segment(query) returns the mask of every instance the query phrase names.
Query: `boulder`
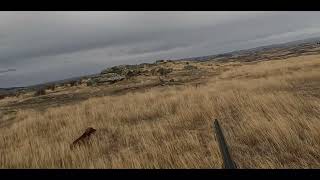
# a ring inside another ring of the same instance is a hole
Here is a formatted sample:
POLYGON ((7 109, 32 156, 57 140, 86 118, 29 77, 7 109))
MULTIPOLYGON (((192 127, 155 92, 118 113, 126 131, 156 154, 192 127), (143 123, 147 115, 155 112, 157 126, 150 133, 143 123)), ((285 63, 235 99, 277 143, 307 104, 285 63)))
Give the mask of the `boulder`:
POLYGON ((173 71, 171 68, 160 68, 156 71, 161 75, 166 75, 173 71))
POLYGON ((123 76, 131 77, 133 76, 140 75, 141 73, 141 68, 144 68, 146 64, 143 64, 139 65, 122 65, 116 66, 109 68, 106 69, 101 72, 101 75, 105 75, 107 74, 114 73, 123 76))
POLYGON ((91 79, 87 81, 86 84, 88 86, 95 86, 97 83, 95 80, 91 79))
POLYGON ((48 85, 46 88, 49 90, 54 91, 56 87, 56 85, 54 84, 50 84, 52 85, 48 85))
POLYGON ((105 83, 107 82, 114 83, 118 81, 120 81, 126 78, 125 77, 125 76, 117 74, 118 73, 106 73, 108 74, 104 74, 100 77, 96 79, 95 79, 97 83, 105 83))
POLYGON ((189 65, 187 65, 183 67, 185 68, 183 69, 190 70, 199 69, 195 66, 189 65))
POLYGON ((158 69, 154 68, 150 71, 152 75, 157 75, 157 70, 158 69))
POLYGON ((126 75, 127 78, 130 78, 134 76, 140 75, 142 72, 139 70, 135 70, 137 69, 133 70, 129 70, 126 75))
POLYGON ((41 96, 46 94, 46 89, 44 88, 40 88, 37 90, 36 91, 34 94, 34 96, 41 96))
POLYGON ((79 82, 75 80, 73 81, 71 81, 70 84, 71 88, 73 86, 78 86, 79 84, 79 82))
POLYGON ((155 64, 149 63, 143 63, 138 65, 140 69, 141 68, 148 68, 153 66, 157 66, 155 64))
POLYGON ((165 62, 165 60, 157 60, 156 59, 155 64, 160 64, 165 62))
POLYGON ((115 73, 120 75, 124 75, 126 74, 128 70, 125 65, 118 65, 120 66, 116 66, 109 68, 106 69, 101 72, 102 76, 104 74, 115 73))

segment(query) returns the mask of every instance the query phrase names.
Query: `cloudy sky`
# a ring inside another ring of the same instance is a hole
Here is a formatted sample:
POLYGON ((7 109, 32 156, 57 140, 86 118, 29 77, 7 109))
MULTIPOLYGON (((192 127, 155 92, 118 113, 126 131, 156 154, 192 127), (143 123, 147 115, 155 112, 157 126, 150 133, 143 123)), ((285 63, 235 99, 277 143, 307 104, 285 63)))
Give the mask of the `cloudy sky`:
POLYGON ((99 72, 105 67, 122 64, 135 64, 145 62, 153 62, 158 59, 176 59, 185 57, 202 56, 271 44, 291 41, 320 36, 320 12, 244 12, 239 11, 235 12, 151 12, 87 12, 12 12, 0 12, 0 88, 29 85, 99 72))

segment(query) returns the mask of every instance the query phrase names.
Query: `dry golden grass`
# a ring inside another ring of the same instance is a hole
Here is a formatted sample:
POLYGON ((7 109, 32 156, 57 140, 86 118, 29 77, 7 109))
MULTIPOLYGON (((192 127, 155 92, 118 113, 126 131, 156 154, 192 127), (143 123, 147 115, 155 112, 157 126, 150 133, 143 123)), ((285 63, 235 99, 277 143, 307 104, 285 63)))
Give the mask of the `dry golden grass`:
POLYGON ((93 98, 79 104, 48 109, 44 112, 27 110, 18 112, 16 119, 18 122, 9 127, 1 127, 0 142, 0 167, 5 168, 222 168, 222 161, 212 126, 214 117, 219 119, 222 126, 234 160, 240 168, 320 168, 320 96, 318 96, 320 83, 320 67, 319 56, 308 56, 275 61, 262 62, 254 64, 244 64, 237 66, 227 65, 231 68, 222 74, 211 78, 207 85, 197 88, 189 86, 178 89, 178 87, 154 88, 144 93, 130 93, 119 96, 108 96, 100 98, 93 98), (91 144, 80 147, 74 150, 69 149, 70 143, 83 133, 84 129, 91 126, 98 130, 91 140, 91 144))

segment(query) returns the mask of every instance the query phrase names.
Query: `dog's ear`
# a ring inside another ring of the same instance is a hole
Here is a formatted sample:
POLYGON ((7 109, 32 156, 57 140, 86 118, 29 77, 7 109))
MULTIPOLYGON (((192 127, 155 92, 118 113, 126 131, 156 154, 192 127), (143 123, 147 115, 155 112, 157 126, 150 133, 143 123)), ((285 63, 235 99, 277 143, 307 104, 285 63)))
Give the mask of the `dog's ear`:
POLYGON ((92 133, 96 131, 97 130, 91 127, 90 127, 86 129, 86 133, 92 133))

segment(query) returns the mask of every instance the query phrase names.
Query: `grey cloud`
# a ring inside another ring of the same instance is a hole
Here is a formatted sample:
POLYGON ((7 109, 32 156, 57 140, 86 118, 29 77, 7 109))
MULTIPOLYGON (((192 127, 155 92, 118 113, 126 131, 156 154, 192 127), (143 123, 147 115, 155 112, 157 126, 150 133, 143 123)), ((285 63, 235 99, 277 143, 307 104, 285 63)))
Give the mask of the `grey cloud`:
POLYGON ((8 69, 4 70, 0 70, 0 74, 9 72, 16 71, 16 69, 8 69))
POLYGON ((213 26, 226 20, 230 21, 234 18, 239 18, 239 16, 230 16, 236 13, 228 13, 223 16, 219 14, 213 14, 209 12, 185 12, 181 13, 177 12, 172 12, 168 13, 164 12, 137 12, 132 14, 129 12, 120 13, 112 12, 75 12, 19 12, 7 14, 3 11, 4 17, 0 18, 2 20, 1 29, 4 28, 0 33, 4 33, 0 47, 0 58, 9 63, 13 60, 23 60, 34 57, 61 54, 119 45, 147 41, 160 40, 158 39, 167 40, 176 39, 178 36, 180 41, 186 39, 191 38, 195 39, 198 32, 202 31, 201 26, 208 30, 208 26, 213 26), (182 34, 190 34, 190 32, 196 32, 182 38, 182 34), (13 20, 9 21, 10 17, 13 20))
POLYGON ((19 71, 2 74, 0 81, 1 86, 15 86, 16 84, 25 85, 43 81, 89 73, 97 72, 106 66, 124 63, 131 63, 150 62, 160 58, 179 58, 206 55, 248 48, 283 41, 287 41, 319 35, 320 21, 319 23, 320 12, 0 12, 0 69, 15 68, 19 71))

